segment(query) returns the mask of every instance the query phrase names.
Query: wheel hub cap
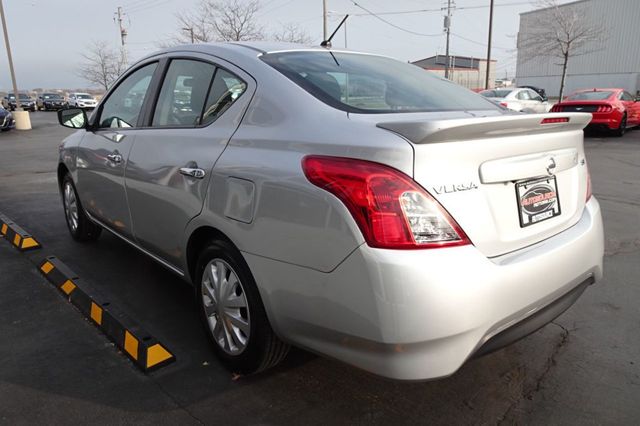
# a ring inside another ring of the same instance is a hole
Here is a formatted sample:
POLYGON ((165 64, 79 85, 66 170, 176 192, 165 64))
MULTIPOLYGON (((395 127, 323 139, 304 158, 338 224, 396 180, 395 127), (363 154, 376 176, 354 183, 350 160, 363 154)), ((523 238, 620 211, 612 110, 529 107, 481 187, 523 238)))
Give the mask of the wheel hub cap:
POLYGON ((202 289, 202 300, 209 328, 217 344, 227 353, 233 355, 238 355, 244 350, 248 342, 250 333, 250 322, 248 305, 243 286, 233 268, 227 263, 220 259, 214 259, 206 265, 203 276, 202 289))
POLYGON ((63 198, 66 218, 69 225, 74 233, 78 227, 78 210, 77 201, 74 190, 70 183, 66 182, 64 189, 63 198))

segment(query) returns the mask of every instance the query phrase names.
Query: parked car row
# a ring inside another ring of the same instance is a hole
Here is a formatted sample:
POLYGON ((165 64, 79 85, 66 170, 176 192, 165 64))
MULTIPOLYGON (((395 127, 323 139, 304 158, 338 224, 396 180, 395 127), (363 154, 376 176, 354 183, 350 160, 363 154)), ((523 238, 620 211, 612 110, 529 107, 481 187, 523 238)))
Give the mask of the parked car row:
POLYGON ((557 112, 561 113, 572 112, 587 112, 592 114, 592 118, 587 128, 610 131, 617 136, 622 136, 628 129, 640 126, 640 98, 636 98, 622 88, 599 88, 580 90, 574 92, 567 96, 560 102, 553 105, 549 104, 544 90, 533 86, 525 86, 513 88, 499 88, 481 91, 480 94, 507 109, 519 112, 534 113, 557 112))
MULTIPOLYGON (((91 95, 87 93, 77 92, 69 94, 67 98, 58 93, 42 93, 35 99, 24 93, 19 93, 18 97, 21 107, 25 110, 34 112, 37 110, 43 111, 52 110, 57 110, 68 107, 73 107, 91 109, 95 108, 97 104, 97 100, 91 95)), ((17 107, 16 96, 12 93, 10 93, 2 99, 2 106, 8 110, 15 111, 17 107)))

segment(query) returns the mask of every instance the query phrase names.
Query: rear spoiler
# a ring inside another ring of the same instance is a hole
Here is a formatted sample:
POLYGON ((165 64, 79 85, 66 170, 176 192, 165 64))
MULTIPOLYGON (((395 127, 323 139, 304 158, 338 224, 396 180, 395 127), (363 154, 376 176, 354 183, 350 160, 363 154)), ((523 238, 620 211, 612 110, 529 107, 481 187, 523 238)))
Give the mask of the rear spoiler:
POLYGON ((494 117, 467 118, 457 119, 445 119, 429 121, 414 121, 380 122, 376 126, 396 133, 416 144, 423 144, 449 142, 535 134, 552 133, 563 131, 576 131, 581 130, 591 121, 592 115, 588 113, 548 113, 546 114, 533 114, 509 115, 494 117), (567 122, 553 122, 543 124, 543 120, 555 121, 566 118, 567 122))

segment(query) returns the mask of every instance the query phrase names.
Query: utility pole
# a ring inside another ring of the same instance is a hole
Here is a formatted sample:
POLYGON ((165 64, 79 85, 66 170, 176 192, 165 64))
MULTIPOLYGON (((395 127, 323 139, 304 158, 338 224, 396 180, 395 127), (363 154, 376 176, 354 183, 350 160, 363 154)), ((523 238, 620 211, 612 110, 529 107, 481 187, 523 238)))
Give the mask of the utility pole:
POLYGON ((323 0, 323 41, 326 41, 328 36, 328 18, 327 1, 323 0))
POLYGON ((446 80, 449 78, 450 58, 450 36, 451 14, 451 0, 447 0, 447 15, 445 16, 444 25, 446 33, 446 52, 445 75, 446 80))
POLYGON ((195 42, 194 31, 193 27, 184 27, 181 29, 190 33, 191 44, 194 44, 195 42))
POLYGON ((18 93, 18 88, 14 68, 11 50, 8 34, 8 31, 6 23, 3 4, 3 0, 0 0, 0 12, 2 23, 4 35, 4 39, 6 47, 8 59, 14 94, 16 101, 16 111, 22 111, 22 109, 18 93))
POLYGON ((494 0, 491 0, 490 3, 489 29, 488 36, 488 44, 487 57, 486 70, 485 89, 489 89, 490 74, 491 62, 491 55, 492 33, 492 26, 493 16, 494 4, 494 0))
POLYGON ((117 17, 117 22, 119 26, 120 35, 121 43, 121 49, 122 59, 126 68, 127 65, 127 54, 125 44, 126 39, 127 35, 127 31, 124 27, 123 22, 124 13, 121 6, 119 6, 115 14, 117 17))

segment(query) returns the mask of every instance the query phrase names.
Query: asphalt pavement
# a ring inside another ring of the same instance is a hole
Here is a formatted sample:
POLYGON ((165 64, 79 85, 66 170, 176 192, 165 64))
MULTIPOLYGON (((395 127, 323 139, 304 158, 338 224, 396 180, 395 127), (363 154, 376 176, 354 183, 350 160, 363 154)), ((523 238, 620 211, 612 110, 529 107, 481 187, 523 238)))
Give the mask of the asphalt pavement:
POLYGON ((281 366, 254 377, 233 377, 217 363, 197 317, 192 288, 143 255, 106 232, 96 243, 77 244, 68 236, 56 183, 57 145, 71 131, 57 125, 54 112, 38 112, 31 115, 34 130, 26 132, 13 131, 0 134, 0 211, 31 232, 45 246, 41 252, 19 253, 6 240, 0 243, 0 424, 136 423, 141 424, 427 424, 637 424, 640 417, 640 170, 640 131, 630 132, 622 138, 594 135, 587 137, 585 144, 595 194, 603 208, 606 238, 605 278, 590 288, 570 310, 540 331, 498 352, 470 361, 450 378, 424 383, 403 383, 384 380, 341 363, 295 349, 281 366), (170 348, 176 356, 176 362, 149 374, 142 373, 95 327, 39 274, 33 263, 44 254, 55 254, 84 279, 88 290, 98 292, 170 348))

